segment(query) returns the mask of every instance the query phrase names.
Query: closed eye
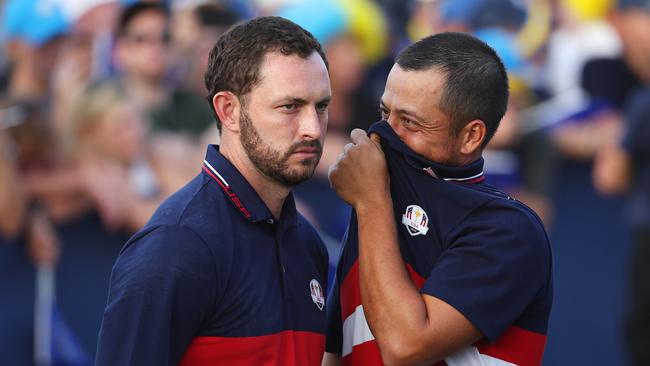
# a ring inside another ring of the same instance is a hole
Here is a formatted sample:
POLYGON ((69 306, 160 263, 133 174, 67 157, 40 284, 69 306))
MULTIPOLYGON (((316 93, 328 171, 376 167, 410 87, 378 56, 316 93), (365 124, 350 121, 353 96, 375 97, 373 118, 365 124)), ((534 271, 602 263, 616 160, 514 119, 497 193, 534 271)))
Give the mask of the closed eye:
POLYGON ((383 121, 384 120, 388 120, 390 114, 388 110, 385 107, 381 106, 378 109, 378 111, 383 121))

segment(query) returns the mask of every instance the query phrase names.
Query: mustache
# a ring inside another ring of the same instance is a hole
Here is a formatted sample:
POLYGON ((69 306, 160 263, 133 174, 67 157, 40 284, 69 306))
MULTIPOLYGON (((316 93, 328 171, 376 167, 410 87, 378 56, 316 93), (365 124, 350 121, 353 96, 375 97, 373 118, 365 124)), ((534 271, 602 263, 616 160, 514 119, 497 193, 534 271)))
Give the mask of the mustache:
POLYGON ((303 141, 296 143, 290 147, 289 151, 289 155, 293 153, 297 150, 301 148, 316 148, 318 153, 321 154, 322 152, 322 145, 320 141, 318 140, 313 140, 309 141, 303 141))

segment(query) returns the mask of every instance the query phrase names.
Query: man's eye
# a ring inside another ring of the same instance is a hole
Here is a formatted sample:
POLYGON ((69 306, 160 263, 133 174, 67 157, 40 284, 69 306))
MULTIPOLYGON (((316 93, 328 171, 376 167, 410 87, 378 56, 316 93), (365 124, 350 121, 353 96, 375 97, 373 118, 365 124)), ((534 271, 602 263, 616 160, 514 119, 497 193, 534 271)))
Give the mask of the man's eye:
POLYGON ((290 111, 295 110, 297 106, 295 105, 297 104, 285 104, 287 105, 283 105, 282 108, 288 111, 290 111))
POLYGON ((323 112, 327 110, 328 106, 328 103, 320 103, 316 105, 316 107, 319 112, 323 112))
POLYGON ((378 108, 378 112, 379 112, 381 117, 383 120, 387 120, 389 116, 389 112, 384 108, 380 108, 382 107, 378 108))

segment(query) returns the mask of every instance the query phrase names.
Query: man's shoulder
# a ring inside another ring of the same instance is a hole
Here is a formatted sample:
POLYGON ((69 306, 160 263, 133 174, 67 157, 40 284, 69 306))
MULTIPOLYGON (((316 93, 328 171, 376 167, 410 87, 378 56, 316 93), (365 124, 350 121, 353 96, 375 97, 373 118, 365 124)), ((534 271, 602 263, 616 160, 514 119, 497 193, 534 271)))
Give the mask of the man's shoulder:
POLYGON ((534 211, 523 203, 507 195, 504 197, 497 197, 474 209, 467 215, 455 231, 456 234, 463 232, 468 233, 474 232, 484 240, 488 240, 494 244, 495 249, 500 248, 509 251, 516 247, 518 252, 525 253, 526 257, 546 258, 550 263, 551 244, 543 223, 534 211))
MULTIPOLYGON (((228 212, 228 205, 221 191, 210 185, 210 181, 200 174, 165 200, 159 207, 146 225, 132 236, 126 243, 120 252, 120 256, 125 256, 131 253, 147 251, 172 251, 177 250, 185 255, 185 250, 190 246, 196 249, 187 253, 188 255, 206 250, 203 254, 215 251, 214 245, 219 242, 213 239, 219 236, 219 229, 229 226, 223 222, 228 212)), ((150 255, 159 256, 155 252, 150 255)))
POLYGON ((158 227, 183 227, 196 233, 199 237, 208 238, 214 235, 213 231, 223 220, 228 211, 225 198, 221 191, 215 188, 203 174, 199 175, 164 201, 155 212, 147 224, 136 235, 142 236, 158 227))
POLYGON ((205 241, 190 228, 181 224, 162 224, 145 227, 129 239, 120 252, 113 270, 114 275, 118 278, 135 276, 145 278, 151 275, 175 272, 212 271, 214 267, 214 254, 205 241))
POLYGON ((491 201, 485 205, 485 210, 499 210, 502 214, 504 219, 501 224, 507 226, 509 223, 522 225, 524 229, 536 230, 541 232, 546 233, 545 228, 543 223, 535 211, 524 203, 512 197, 508 196, 507 197, 491 201))

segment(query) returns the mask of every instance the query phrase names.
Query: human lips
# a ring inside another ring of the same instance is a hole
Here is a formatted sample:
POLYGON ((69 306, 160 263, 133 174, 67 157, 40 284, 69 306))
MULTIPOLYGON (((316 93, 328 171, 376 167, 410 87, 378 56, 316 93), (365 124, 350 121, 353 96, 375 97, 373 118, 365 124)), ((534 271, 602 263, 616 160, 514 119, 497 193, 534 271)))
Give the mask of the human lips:
POLYGON ((292 153, 292 155, 305 158, 311 158, 320 156, 322 151, 322 148, 317 146, 307 146, 305 147, 300 147, 295 149, 292 153))

